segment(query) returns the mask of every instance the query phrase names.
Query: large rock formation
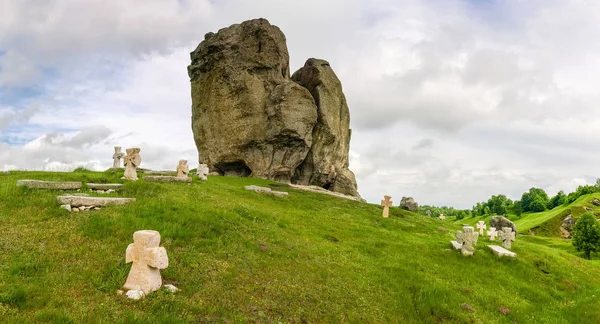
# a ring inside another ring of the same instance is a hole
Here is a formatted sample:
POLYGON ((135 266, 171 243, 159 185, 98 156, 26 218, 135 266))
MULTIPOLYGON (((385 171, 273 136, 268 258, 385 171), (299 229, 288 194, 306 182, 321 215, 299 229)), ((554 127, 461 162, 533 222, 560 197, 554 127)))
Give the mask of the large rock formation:
POLYGON ((304 185, 316 185, 341 193, 358 196, 354 174, 348 168, 348 157, 350 137, 349 112, 339 79, 325 60, 309 59, 304 66, 290 78, 288 53, 284 33, 264 19, 255 19, 222 29, 217 33, 208 33, 191 56, 192 63, 188 68, 192 86, 192 127, 199 154, 199 162, 208 165, 210 171, 225 175, 251 176, 304 185))

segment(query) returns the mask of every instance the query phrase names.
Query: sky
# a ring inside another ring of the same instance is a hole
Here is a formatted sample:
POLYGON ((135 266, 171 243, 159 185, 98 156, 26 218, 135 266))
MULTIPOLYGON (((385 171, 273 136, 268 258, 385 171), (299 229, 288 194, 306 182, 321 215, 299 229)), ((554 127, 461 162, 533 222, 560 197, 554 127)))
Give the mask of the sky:
POLYGON ((187 69, 190 54, 207 33, 251 18, 266 18, 286 34, 292 73, 312 57, 327 59, 340 79, 350 108, 352 133, 350 167, 356 175, 360 194, 370 202, 377 203, 386 194, 398 205, 402 196, 413 196, 418 203, 467 208, 500 192, 515 200, 531 187, 541 187, 552 195, 560 190, 573 191, 578 185, 594 183, 600 176, 600 109, 600 42, 595 40, 600 33, 600 2, 587 0, 273 0, 0 0, 0 169, 69 171, 80 166, 99 171, 112 166, 113 146, 141 147, 142 168, 175 169, 179 159, 188 159, 192 168, 197 164, 197 153, 191 130, 191 96, 187 69))

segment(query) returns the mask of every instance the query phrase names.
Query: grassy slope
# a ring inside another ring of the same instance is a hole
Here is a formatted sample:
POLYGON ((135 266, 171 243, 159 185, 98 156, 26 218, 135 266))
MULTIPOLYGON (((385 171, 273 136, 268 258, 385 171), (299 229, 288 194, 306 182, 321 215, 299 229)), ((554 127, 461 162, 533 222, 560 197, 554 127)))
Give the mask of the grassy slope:
MULTIPOLYGON (((566 206, 560 206, 548 211, 533 213, 525 213, 519 218, 514 215, 509 215, 508 218, 512 220, 520 233, 525 233, 531 229, 539 226, 555 218, 555 217, 564 215, 565 211, 575 208, 578 210, 584 211, 581 207, 590 207, 597 211, 598 207, 591 204, 591 201, 595 198, 600 198, 600 193, 591 194, 582 196, 572 203, 566 206)), ((489 219, 492 216, 483 216, 479 217, 469 218, 454 222, 457 224, 466 224, 473 225, 477 223, 477 221, 483 220, 489 223, 489 219)), ((577 212, 575 217, 578 217, 577 212)))
POLYGON ((291 189, 288 197, 276 197, 245 191, 242 186, 250 184, 269 185, 273 183, 259 179, 210 177, 208 182, 195 181, 191 184, 127 183, 123 196, 139 198, 132 206, 107 208, 97 212, 69 213, 58 208, 54 192, 28 190, 14 187, 17 179, 72 180, 103 182, 120 181, 117 174, 84 172, 73 173, 12 172, 0 177, 0 320, 11 322, 143 323, 160 322, 284 322, 509 323, 595 323, 600 317, 600 300, 595 295, 600 287, 600 260, 581 260, 564 241, 534 237, 518 238, 513 250, 519 255, 518 260, 496 259, 480 242, 474 257, 466 259, 450 249, 449 241, 458 225, 416 215, 392 207, 390 219, 381 219, 381 207, 291 189), (159 230, 170 259, 170 267, 162 272, 165 283, 172 283, 183 289, 175 295, 160 291, 139 302, 130 301, 115 293, 124 282, 130 266, 124 263, 125 248, 132 242, 132 232, 142 229, 159 230), (499 312, 499 307, 508 307, 512 312, 506 316, 499 312), (471 305, 476 313, 461 308, 462 302, 471 305), (440 223, 449 228, 449 233, 438 231, 440 223))

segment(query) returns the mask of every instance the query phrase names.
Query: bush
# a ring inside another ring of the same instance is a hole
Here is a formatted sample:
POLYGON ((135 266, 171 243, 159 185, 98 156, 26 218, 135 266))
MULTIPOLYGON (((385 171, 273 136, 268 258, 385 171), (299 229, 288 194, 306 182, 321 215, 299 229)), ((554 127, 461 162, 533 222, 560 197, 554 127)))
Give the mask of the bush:
POLYGON ((582 251, 588 260, 590 259, 590 252, 598 252, 600 249, 600 227, 597 222, 595 215, 590 212, 585 212, 576 223, 574 227, 573 242, 572 242, 577 251, 582 251))

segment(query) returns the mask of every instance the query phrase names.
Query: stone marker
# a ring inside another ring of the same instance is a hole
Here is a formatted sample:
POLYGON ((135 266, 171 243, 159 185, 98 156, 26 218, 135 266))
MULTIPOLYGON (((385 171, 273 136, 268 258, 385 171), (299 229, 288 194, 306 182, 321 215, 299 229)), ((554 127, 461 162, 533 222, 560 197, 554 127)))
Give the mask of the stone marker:
POLYGON ((176 176, 177 174, 177 172, 175 171, 170 171, 166 170, 162 171, 151 170, 143 172, 145 173, 143 174, 147 175, 165 175, 176 176))
POLYGON ((141 291, 145 295, 157 290, 162 286, 162 279, 160 273, 160 269, 166 269, 168 266, 168 258, 167 253, 164 247, 159 247, 160 241, 160 233, 152 230, 143 230, 141 231, 136 231, 133 235, 134 242, 127 247, 126 252, 126 263, 133 262, 129 275, 123 287, 130 291, 141 291))
POLYGON ((143 178, 145 181, 152 182, 158 182, 162 183, 173 182, 183 182, 190 183, 192 182, 192 178, 187 177, 169 176, 147 176, 143 178))
POLYGON ((456 241, 451 241, 451 243, 454 248, 455 249, 459 251, 462 249, 462 244, 461 244, 456 241))
POLYGON ((69 205, 72 207, 89 206, 100 207, 114 205, 124 205, 136 201, 136 198, 114 198, 94 197, 78 196, 68 195, 63 196, 58 196, 57 198, 58 202, 62 205, 69 205))
POLYGON ((24 187, 32 189, 52 189, 63 190, 82 189, 82 182, 56 182, 50 181, 28 180, 18 180, 16 185, 19 187, 23 186, 24 187))
POLYGON ((248 186, 243 187, 247 190, 254 191, 258 193, 264 193, 271 194, 277 196, 285 196, 289 194, 286 192, 275 191, 270 188, 251 185, 249 186, 248 186))
POLYGON ((127 154, 124 158, 125 168, 124 176, 121 178, 134 181, 138 180, 136 169, 141 164, 142 160, 139 154, 141 148, 130 148, 126 150, 127 154))
POLYGON ((500 257, 505 256, 515 258, 517 257, 516 253, 510 251, 500 246, 494 245, 488 245, 488 249, 489 247, 495 255, 500 257))
POLYGON ((114 190, 121 189, 125 186, 122 184, 101 184, 91 183, 87 183, 86 185, 89 189, 96 190, 114 190))
POLYGON ((120 146, 116 146, 114 147, 113 162, 113 167, 114 169, 121 168, 121 157, 122 159, 125 155, 125 154, 121 152, 121 148, 120 146))
POLYGON ((189 169, 187 160, 180 160, 176 169, 177 175, 177 177, 185 177, 187 178, 189 173, 189 169))
POLYGON ((198 168, 197 169, 197 174, 200 179, 206 181, 209 174, 209 169, 207 165, 208 164, 199 164, 198 168))
POLYGON ((439 217, 440 220, 445 220, 446 218, 444 214, 440 214, 439 217))
POLYGON ((474 251, 474 246, 477 242, 480 233, 474 232, 473 226, 464 226, 462 231, 457 231, 456 235, 457 243, 462 244, 461 253, 464 255, 473 255, 474 251))
POLYGON ((515 241, 515 232, 513 232, 511 227, 503 227, 501 232, 499 232, 499 236, 502 240, 502 244, 505 248, 510 249, 511 247, 511 242, 515 241))
POLYGON ((489 227, 491 228, 487 231, 487 235, 488 235, 490 240, 493 241, 494 241, 498 234, 495 227, 489 227))
POLYGON ((382 214, 384 218, 388 218, 389 216, 389 207, 393 206, 392 205, 391 196, 384 195, 384 200, 381 201, 381 206, 383 206, 383 214, 382 214))
POLYGON ((485 234, 486 225, 484 221, 478 221, 477 225, 476 226, 479 231, 479 235, 482 236, 486 235, 485 234))

